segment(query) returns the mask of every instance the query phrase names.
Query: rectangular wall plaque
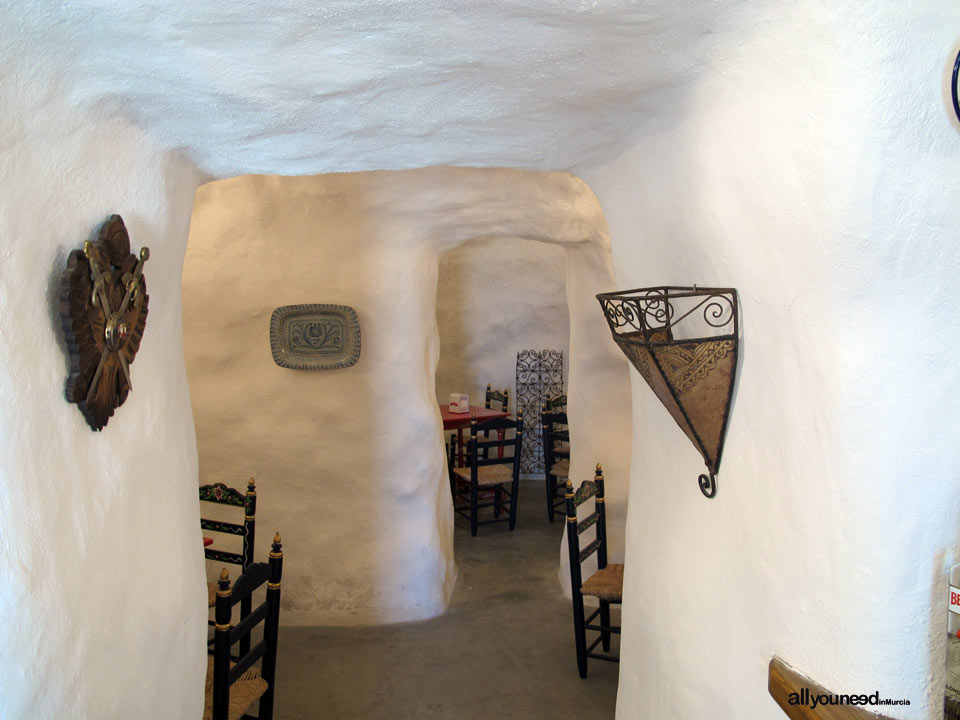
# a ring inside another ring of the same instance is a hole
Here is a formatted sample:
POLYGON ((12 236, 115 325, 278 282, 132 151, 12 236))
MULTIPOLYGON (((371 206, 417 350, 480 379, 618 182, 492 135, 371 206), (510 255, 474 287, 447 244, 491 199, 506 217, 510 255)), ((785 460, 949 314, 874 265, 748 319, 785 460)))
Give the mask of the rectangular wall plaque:
POLYGON ((356 363, 360 354, 360 329, 356 313, 351 307, 331 304, 304 304, 279 307, 272 314, 270 328, 270 341, 273 358, 277 365, 292 369, 315 370, 333 369, 350 367, 356 363))

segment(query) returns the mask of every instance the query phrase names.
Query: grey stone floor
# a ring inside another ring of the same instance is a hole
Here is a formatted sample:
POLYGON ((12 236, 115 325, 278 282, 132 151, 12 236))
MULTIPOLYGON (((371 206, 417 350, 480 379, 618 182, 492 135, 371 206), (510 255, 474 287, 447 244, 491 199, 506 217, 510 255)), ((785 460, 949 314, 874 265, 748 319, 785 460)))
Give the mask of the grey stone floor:
POLYGON ((576 667, 570 602, 562 596, 556 577, 563 517, 547 522, 542 480, 522 482, 517 530, 508 533, 506 524, 480 526, 478 537, 472 538, 465 520, 457 517, 454 543, 459 573, 451 605, 443 616, 421 622, 367 628, 281 627, 279 643, 276 712, 277 720, 449 718, 463 719, 614 718, 619 665, 592 659, 587 680, 580 680, 576 667))

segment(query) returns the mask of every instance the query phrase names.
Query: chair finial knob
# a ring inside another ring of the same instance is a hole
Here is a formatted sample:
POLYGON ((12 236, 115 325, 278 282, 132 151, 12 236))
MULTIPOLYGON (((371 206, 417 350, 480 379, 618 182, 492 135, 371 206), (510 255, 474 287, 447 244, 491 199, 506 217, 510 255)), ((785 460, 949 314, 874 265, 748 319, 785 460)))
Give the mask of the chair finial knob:
POLYGON ((221 571, 218 582, 218 587, 219 591, 224 592, 228 592, 230 583, 228 570, 224 567, 221 571))
POLYGON ((256 485, 254 477, 251 476, 248 481, 248 489, 255 489, 256 485))

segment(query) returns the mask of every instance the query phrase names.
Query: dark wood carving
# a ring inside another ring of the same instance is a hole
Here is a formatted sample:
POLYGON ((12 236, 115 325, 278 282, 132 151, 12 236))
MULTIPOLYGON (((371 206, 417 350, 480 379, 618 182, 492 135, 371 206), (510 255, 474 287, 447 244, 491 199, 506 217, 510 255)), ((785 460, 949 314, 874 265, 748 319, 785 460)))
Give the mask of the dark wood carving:
POLYGON ((121 216, 113 215, 101 226, 96 241, 85 243, 83 250, 72 250, 60 280, 60 313, 70 357, 70 373, 66 383, 66 400, 77 404, 91 428, 97 432, 105 426, 116 408, 123 404, 132 387, 130 367, 139 348, 145 326, 149 300, 142 268, 149 256, 149 248, 143 247, 138 258, 130 252, 129 237, 121 216))

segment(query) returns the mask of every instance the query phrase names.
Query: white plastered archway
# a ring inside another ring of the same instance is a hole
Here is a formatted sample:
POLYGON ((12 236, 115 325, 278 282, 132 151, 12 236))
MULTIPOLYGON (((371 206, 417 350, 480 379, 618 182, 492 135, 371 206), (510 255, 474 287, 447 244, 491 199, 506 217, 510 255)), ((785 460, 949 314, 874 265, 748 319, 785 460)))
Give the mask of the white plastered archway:
POLYGON ((595 462, 602 461, 608 478, 614 558, 621 557, 631 430, 627 364, 610 340, 594 294, 613 287, 608 232, 596 197, 582 181, 566 173, 440 167, 406 171, 383 171, 303 177, 247 176, 211 183, 198 191, 183 275, 184 343, 197 429, 201 478, 206 482, 256 475, 259 489, 258 524, 271 531, 260 533, 258 553, 275 527, 281 529, 288 552, 285 574, 286 621, 305 624, 372 624, 430 617, 443 611, 455 580, 449 488, 444 476, 442 436, 434 382, 439 353, 436 307, 439 259, 443 253, 475 237, 512 237, 562 245, 567 253, 567 293, 570 312, 569 409, 577 446, 572 465, 573 478, 591 478, 595 462), (273 364, 266 331, 271 311, 281 305, 325 301, 354 307, 361 321, 362 355, 354 368, 328 372, 290 371, 273 364), (243 288, 243 293, 224 293, 224 287, 243 288))

